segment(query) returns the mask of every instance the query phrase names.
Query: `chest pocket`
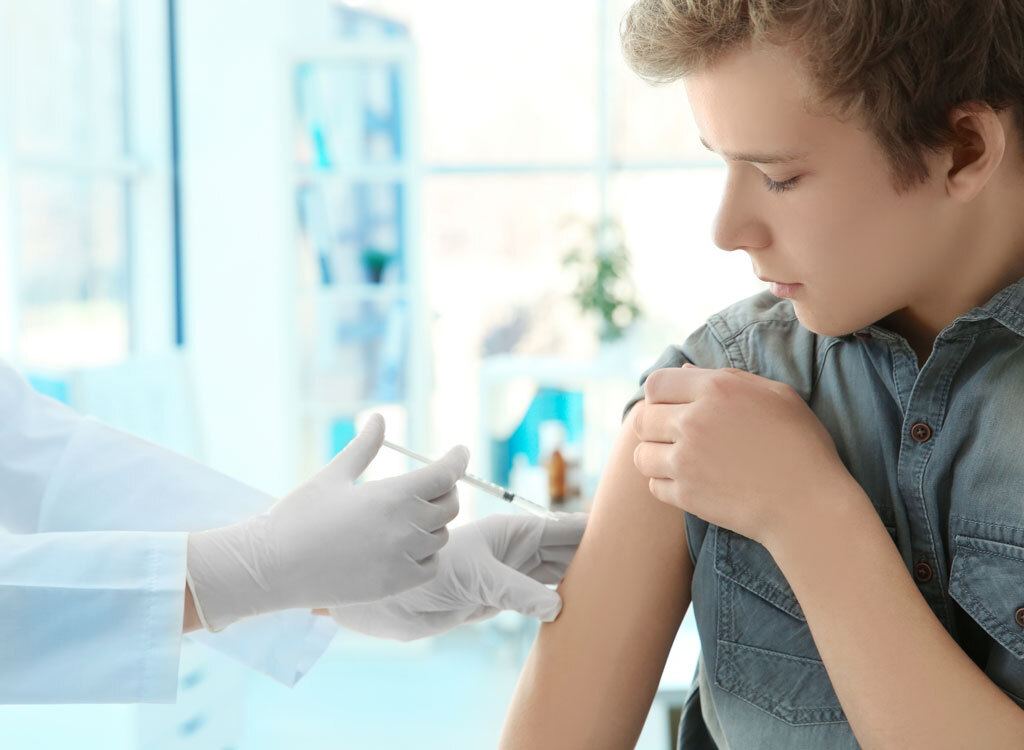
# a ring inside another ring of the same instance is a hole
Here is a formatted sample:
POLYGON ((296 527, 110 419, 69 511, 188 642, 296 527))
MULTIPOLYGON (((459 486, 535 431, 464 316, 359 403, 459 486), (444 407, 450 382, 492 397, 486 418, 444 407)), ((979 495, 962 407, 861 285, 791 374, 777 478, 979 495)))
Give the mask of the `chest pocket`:
MULTIPOLYGON (((1006 529, 1005 537, 999 530, 1006 527, 986 526, 986 536, 1002 536, 998 539, 954 533, 955 550, 950 575, 950 595, 986 632, 995 641, 991 646, 985 671, 989 678, 1024 708, 1024 547, 1010 542, 1012 530, 1006 529)), ((1024 530, 1017 530, 1017 535, 1024 534, 1024 530)))
POLYGON ((843 722, 845 717, 814 643, 804 615, 786 579, 766 549, 757 542, 722 528, 715 528, 715 567, 718 579, 718 626, 714 680, 717 686, 792 725, 843 722))

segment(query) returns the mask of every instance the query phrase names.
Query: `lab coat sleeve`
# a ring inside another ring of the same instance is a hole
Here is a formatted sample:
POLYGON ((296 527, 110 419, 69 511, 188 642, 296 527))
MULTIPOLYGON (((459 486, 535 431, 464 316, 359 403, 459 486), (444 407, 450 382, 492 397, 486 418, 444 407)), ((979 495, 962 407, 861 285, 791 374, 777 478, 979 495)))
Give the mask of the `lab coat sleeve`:
POLYGON ((52 703, 165 702, 175 700, 183 613, 187 533, 111 532, 20 534, 0 533, 0 703, 52 703))
POLYGON ((82 422, 83 418, 54 400, 40 396, 13 370, 0 362, 0 529, 23 534, 39 531, 39 516, 41 503, 67 444, 82 422))
MULTIPOLYGON (((237 522, 265 510, 274 498, 179 455, 82 416, 56 402, 36 394, 20 377, 0 364, 0 414, 9 416, 0 426, 0 524, 23 533, 110 531, 188 532, 237 522), (21 495, 6 492, 9 485, 21 495)), ((292 609, 241 621, 218 633, 195 632, 188 637, 212 647, 289 686, 295 684, 322 653, 338 629, 331 618, 292 609)))

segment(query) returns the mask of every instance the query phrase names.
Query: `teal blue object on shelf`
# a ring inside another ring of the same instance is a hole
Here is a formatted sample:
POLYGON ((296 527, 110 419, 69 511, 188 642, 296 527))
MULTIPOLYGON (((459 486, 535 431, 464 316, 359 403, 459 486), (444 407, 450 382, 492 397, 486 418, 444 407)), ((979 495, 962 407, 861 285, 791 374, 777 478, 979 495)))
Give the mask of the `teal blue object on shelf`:
POLYGON ((67 381, 63 379, 50 376, 31 374, 27 374, 26 378, 32 388, 43 395, 53 398, 65 404, 69 404, 69 389, 67 381))
POLYGON ((316 163, 319 168, 330 168, 331 162, 327 147, 326 141, 322 126, 317 123, 311 126, 312 132, 311 134, 316 155, 316 163))
POLYGON ((344 418, 334 420, 330 428, 330 455, 326 458, 329 460, 339 453, 355 436, 357 433, 354 420, 344 418))
POLYGON ((519 426, 507 440, 492 442, 492 468, 495 479, 499 484, 508 485, 513 456, 521 453, 526 456, 530 464, 536 466, 540 463, 539 429, 541 421, 556 420, 566 425, 566 441, 571 444, 583 438, 583 393, 550 388, 541 388, 535 396, 519 426))

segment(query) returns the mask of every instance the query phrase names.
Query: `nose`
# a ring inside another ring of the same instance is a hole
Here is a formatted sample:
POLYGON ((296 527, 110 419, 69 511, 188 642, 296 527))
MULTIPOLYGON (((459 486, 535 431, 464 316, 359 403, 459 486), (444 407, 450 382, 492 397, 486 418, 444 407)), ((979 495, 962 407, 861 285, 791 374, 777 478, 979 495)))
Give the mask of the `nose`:
POLYGON ((759 215, 759 196, 752 194, 740 181, 738 176, 730 171, 720 205, 713 224, 713 240, 718 247, 727 251, 739 249, 760 248, 766 247, 770 240, 768 228, 759 215))

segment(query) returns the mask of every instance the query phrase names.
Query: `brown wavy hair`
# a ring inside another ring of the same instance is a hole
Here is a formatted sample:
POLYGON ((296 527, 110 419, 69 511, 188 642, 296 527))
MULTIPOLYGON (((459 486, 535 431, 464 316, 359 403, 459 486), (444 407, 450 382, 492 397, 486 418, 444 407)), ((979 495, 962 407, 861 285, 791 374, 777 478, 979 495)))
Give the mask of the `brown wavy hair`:
POLYGON ((1024 149, 1024 0, 637 0, 623 18, 620 33, 625 60, 638 75, 653 83, 667 83, 704 69, 728 51, 756 40, 780 45, 795 43, 824 103, 835 115, 861 114, 888 157, 895 186, 903 191, 928 178, 924 150, 939 151, 957 142, 948 114, 958 105, 984 101, 996 111, 1012 110, 1019 142, 1024 149))

